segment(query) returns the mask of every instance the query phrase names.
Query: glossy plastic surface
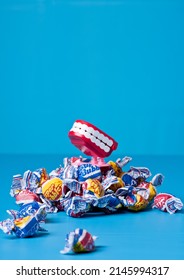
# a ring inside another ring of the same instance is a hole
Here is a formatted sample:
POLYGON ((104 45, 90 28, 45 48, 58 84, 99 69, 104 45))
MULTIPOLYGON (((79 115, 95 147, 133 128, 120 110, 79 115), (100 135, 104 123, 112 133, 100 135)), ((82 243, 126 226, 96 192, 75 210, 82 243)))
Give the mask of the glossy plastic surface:
MULTIPOLYGON (((92 136, 93 134, 92 132, 91 136, 94 138, 93 143, 89 137, 90 136, 86 137, 84 133, 81 134, 81 129, 78 130, 78 132, 74 131, 73 126, 71 129, 68 134, 72 144, 78 148, 78 149, 84 153, 89 156, 96 157, 104 158, 110 156, 113 151, 117 149, 118 143, 110 136, 100 129, 98 128, 94 125, 88 122, 81 120, 77 120, 74 124, 74 125, 77 123, 83 125, 89 129, 90 128, 94 133, 94 131, 99 133, 97 134, 103 135, 103 137, 108 139, 112 142, 112 146, 108 147, 108 151, 104 151, 106 150, 100 148, 100 143, 102 143, 102 141, 98 140, 99 144, 97 145, 94 143, 98 137, 92 136)), ((89 132, 88 135, 90 135, 91 134, 89 132)))

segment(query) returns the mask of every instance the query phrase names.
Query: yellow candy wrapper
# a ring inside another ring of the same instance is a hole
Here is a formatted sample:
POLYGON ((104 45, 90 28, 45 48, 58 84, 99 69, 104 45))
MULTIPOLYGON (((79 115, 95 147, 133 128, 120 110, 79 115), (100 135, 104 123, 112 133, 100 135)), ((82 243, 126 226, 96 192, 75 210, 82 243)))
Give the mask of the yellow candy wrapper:
POLYGON ((42 192, 44 197, 51 201, 56 201, 60 199, 62 195, 62 189, 63 181, 59 178, 56 177, 46 181, 42 186, 42 192))

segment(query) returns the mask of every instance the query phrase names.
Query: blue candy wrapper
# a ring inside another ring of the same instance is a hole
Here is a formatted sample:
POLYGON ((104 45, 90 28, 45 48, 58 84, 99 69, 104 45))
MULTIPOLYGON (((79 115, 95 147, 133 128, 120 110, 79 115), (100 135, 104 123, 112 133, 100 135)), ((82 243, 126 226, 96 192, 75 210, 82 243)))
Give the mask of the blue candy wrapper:
POLYGON ((40 222, 42 222, 45 217, 45 207, 44 205, 40 207, 36 213, 30 216, 28 216, 16 219, 8 219, 4 221, 0 222, 0 229, 2 229, 4 233, 9 234, 14 234, 18 237, 21 238, 30 237, 34 235, 39 231, 47 231, 40 226, 40 222))
POLYGON ((91 163, 86 163, 84 164, 83 164, 79 166, 78 167, 78 180, 79 182, 83 182, 87 180, 88 179, 100 179, 101 177, 102 176, 100 167, 96 166, 98 165, 89 164, 91 163))
POLYGON ((91 207, 91 203, 86 199, 84 199, 78 196, 73 196, 75 197, 70 198, 66 201, 64 205, 64 209, 67 215, 74 217, 80 217, 84 215, 85 213, 90 211, 91 207))
POLYGON ((36 213, 39 209, 41 206, 43 210, 42 211, 42 219, 45 220, 47 214, 46 209, 46 208, 47 207, 43 208, 43 204, 39 203, 34 201, 34 202, 29 203, 25 204, 22 205, 18 211, 14 210, 7 210, 7 213, 11 215, 13 219, 24 218, 22 217, 30 216, 36 214, 36 213), (45 212, 44 210, 45 209, 45 212))
POLYGON ((122 208, 122 204, 118 197, 117 197, 114 195, 108 194, 110 195, 105 195, 105 196, 100 198, 94 202, 93 201, 93 206, 97 207, 101 209, 106 213, 112 213, 116 212, 120 209, 122 208))

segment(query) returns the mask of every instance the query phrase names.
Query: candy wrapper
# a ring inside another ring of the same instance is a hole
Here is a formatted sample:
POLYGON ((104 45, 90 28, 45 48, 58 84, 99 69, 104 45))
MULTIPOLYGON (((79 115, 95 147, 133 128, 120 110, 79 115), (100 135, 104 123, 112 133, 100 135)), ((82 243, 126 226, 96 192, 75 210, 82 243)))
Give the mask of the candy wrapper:
POLYGON ((146 180, 147 178, 151 176, 151 173, 149 169, 145 167, 131 167, 129 171, 123 174, 122 179, 125 185, 136 186, 141 182, 146 180))
POLYGON ((128 205, 127 209, 128 208, 130 210, 135 211, 139 211, 144 209, 148 206, 149 202, 148 200, 141 195, 139 194, 135 194, 136 201, 134 205, 128 205))
POLYGON ((177 210, 181 210, 183 208, 183 204, 181 200, 170 194, 164 193, 159 193, 154 199, 154 203, 152 207, 152 208, 156 208, 169 213, 172 214, 176 212, 177 210))
POLYGON ((100 167, 96 166, 98 165, 89 164, 91 163, 87 163, 80 165, 78 168, 78 181, 83 182, 88 179, 100 179, 101 177, 101 172, 100 167))
POLYGON ((124 183, 121 178, 116 176, 112 175, 113 173, 111 170, 109 173, 108 171, 106 178, 103 180, 102 185, 105 191, 109 190, 113 190, 111 191, 116 192, 117 190, 118 189, 123 187, 124 185, 124 183))
POLYGON ((23 188, 23 184, 24 186, 22 175, 18 174, 19 175, 15 175, 14 174, 13 179, 10 191, 10 195, 13 197, 14 197, 18 194, 20 193, 23 188))
POLYGON ((103 195, 104 197, 104 189, 102 185, 98 180, 94 179, 89 179, 85 181, 82 186, 84 192, 88 191, 89 194, 89 191, 91 195, 95 195, 98 198, 102 197, 103 195))
POLYGON ((40 168, 35 171, 31 172, 33 171, 28 170, 24 172, 23 177, 20 174, 16 175, 13 176, 13 180, 10 192, 10 195, 13 197, 23 190, 27 190, 32 192, 35 193, 40 193, 42 184, 47 181, 49 177, 47 173, 45 168, 40 168))
POLYGON ((46 207, 45 206, 46 213, 54 213, 58 212, 58 208, 56 207, 56 203, 59 203, 59 201, 51 201, 47 199, 46 199, 41 193, 40 198, 42 202, 46 207))
POLYGON ((64 177, 61 179, 77 179, 78 176, 77 171, 77 167, 73 165, 72 164, 68 159, 67 164, 64 166, 63 171, 62 177, 64 177))
POLYGON ((142 190, 142 193, 145 192, 145 195, 143 195, 144 198, 148 200, 148 202, 152 201, 154 197, 155 197, 157 193, 156 189, 152 183, 150 182, 142 182, 138 185, 137 189, 141 190, 139 191, 140 195, 142 190))
POLYGON ((123 159, 118 158, 116 161, 117 162, 109 161, 108 163, 111 167, 113 169, 114 173, 117 177, 121 177, 123 174, 124 173, 122 169, 125 165, 131 161, 133 159, 130 157, 126 157, 128 156, 124 157, 123 159))
POLYGON ((149 203, 150 202, 153 200, 157 193, 156 187, 160 186, 162 183, 164 179, 164 176, 163 175, 159 173, 154 176, 150 182, 144 181, 141 182, 138 186, 138 188, 143 189, 148 190, 148 197, 145 198, 148 199, 149 203))
POLYGON ((82 188, 81 183, 74 179, 64 179, 63 182, 62 193, 62 197, 65 197, 69 191, 70 193, 71 191, 71 196, 76 195, 74 194, 81 195, 82 195, 82 188))
POLYGON ((36 194, 35 193, 30 191, 26 189, 27 190, 23 190, 18 193, 15 197, 16 201, 16 203, 20 205, 22 204, 26 204, 32 202, 41 202, 40 197, 36 194))
POLYGON ((42 185, 42 193, 45 198, 51 201, 59 200, 61 198, 62 194, 62 186, 63 182, 60 178, 56 177, 48 180, 42 185))
POLYGON ((61 250, 60 253, 65 254, 66 254, 72 251, 75 253, 79 253, 90 252, 94 251, 95 247, 95 240, 98 238, 95 236, 93 236, 88 232, 84 229, 80 229, 78 228, 76 229, 68 234, 67 234, 66 238, 66 242, 64 250, 61 250))
POLYGON ((72 217, 79 217, 83 216, 83 215, 91 210, 91 202, 88 200, 78 196, 77 196, 70 198, 64 202, 64 210, 66 213, 68 215, 72 217))
POLYGON ((36 213, 40 208, 41 206, 42 210, 42 220, 45 220, 47 214, 46 209, 47 205, 46 204, 44 205, 35 201, 25 204, 21 205, 19 211, 15 210, 7 210, 7 213, 11 215, 14 220, 16 219, 23 218, 23 217, 35 215, 36 213))
POLYGON ((34 236, 38 231, 47 231, 41 227, 40 224, 45 218, 45 207, 44 205, 38 209, 35 214, 20 218, 12 219, 8 219, 4 221, 0 222, 0 229, 2 229, 4 233, 9 234, 15 234, 17 237, 22 238, 34 236))
POLYGON ((92 201, 92 205, 95 207, 100 209, 103 210, 104 213, 109 214, 114 213, 120 210, 123 206, 121 202, 118 197, 112 194, 110 194, 102 197, 95 201, 95 200, 92 201))

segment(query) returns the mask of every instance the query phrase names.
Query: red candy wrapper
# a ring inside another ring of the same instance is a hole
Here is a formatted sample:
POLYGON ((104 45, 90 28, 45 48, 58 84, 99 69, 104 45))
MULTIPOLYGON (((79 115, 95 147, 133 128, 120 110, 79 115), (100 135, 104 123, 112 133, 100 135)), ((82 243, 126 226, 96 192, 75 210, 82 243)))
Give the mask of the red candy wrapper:
POLYGON ((15 196, 16 200, 17 205, 18 204, 22 204, 29 203, 34 201, 38 202, 42 202, 41 201, 38 195, 28 190, 23 190, 15 196))
POLYGON ((157 195, 156 196, 154 199, 154 203, 152 207, 152 208, 156 208, 169 213, 172 214, 176 212, 177 210, 181 210, 183 208, 183 204, 181 200, 170 194, 165 193, 161 193, 157 195))

